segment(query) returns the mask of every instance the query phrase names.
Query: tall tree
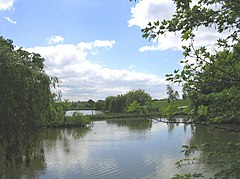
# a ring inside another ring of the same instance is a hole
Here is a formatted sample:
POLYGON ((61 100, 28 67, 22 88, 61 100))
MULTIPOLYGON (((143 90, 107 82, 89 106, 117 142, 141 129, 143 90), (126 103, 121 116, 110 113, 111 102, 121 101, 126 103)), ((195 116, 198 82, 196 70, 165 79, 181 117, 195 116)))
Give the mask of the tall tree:
POLYGON ((28 52, 22 49, 15 49, 11 40, 7 40, 0 36, 0 111, 0 144, 6 152, 6 158, 10 161, 16 160, 20 162, 23 160, 28 161, 32 155, 30 150, 34 144, 35 139, 28 139, 31 137, 35 137, 40 125, 47 121, 50 113, 50 103, 52 96, 50 88, 55 86, 55 82, 57 79, 49 77, 44 70, 44 59, 38 54, 28 52))

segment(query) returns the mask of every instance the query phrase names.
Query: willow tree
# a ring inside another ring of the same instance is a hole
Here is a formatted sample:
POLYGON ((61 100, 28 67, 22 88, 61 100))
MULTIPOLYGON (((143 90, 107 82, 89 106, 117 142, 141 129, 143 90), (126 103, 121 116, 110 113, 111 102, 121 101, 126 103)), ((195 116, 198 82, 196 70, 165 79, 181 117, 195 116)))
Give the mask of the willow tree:
POLYGON ((7 40, 0 36, 0 132, 0 143, 6 152, 6 157, 7 161, 14 161, 21 162, 24 158, 27 162, 30 158, 32 145, 33 145, 36 138, 37 132, 41 125, 47 120, 50 113, 50 103, 52 96, 50 88, 57 80, 48 76, 45 72, 43 63, 44 59, 38 54, 34 53, 30 53, 20 48, 16 49, 11 40, 7 40))

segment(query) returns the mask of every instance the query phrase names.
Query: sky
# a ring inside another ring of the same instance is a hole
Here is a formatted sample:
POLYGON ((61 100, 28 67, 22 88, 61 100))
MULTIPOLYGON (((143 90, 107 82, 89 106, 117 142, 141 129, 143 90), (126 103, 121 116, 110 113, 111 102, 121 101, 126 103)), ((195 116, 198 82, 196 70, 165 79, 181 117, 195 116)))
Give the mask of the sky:
MULTIPOLYGON (((172 34, 168 33, 164 36, 160 37, 157 41, 151 41, 142 38, 141 29, 145 27, 149 21, 170 19, 175 10, 175 6, 171 0, 144 0, 136 2, 129 2, 129 0, 40 0, 0 0, 0 35, 8 39, 12 39, 16 47, 21 47, 30 52, 40 53, 45 59, 45 70, 48 75, 58 77, 61 81, 60 88, 63 98, 73 101, 82 101, 91 99, 95 100, 104 99, 108 96, 113 96, 126 93, 131 90, 143 89, 155 99, 166 98, 166 85, 165 74, 173 73, 174 69, 181 69, 182 67, 179 61, 183 59, 181 46, 187 42, 182 42, 178 33, 172 34)), ((204 30, 200 28, 198 32, 198 45, 212 45, 219 36, 213 29, 204 30)), ((181 87, 176 85, 173 87, 181 93, 181 87)))

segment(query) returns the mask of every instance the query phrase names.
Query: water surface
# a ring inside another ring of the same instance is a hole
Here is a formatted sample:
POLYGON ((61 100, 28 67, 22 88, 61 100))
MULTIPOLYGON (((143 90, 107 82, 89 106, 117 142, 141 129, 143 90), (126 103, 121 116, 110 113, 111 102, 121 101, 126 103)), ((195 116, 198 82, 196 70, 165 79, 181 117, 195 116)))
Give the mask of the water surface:
POLYGON ((70 116, 75 112, 81 113, 85 115, 99 115, 105 113, 103 111, 97 110, 68 110, 66 113, 67 116, 70 116))
POLYGON ((80 128, 70 129, 50 129, 43 133, 43 137, 44 161, 35 159, 29 168, 13 169, 6 171, 0 170, 0 176, 7 176, 3 173, 11 173, 11 178, 47 178, 56 179, 60 178, 64 179, 70 178, 75 179, 100 178, 104 179, 111 178, 123 178, 128 179, 137 178, 162 178, 166 179, 170 178, 177 173, 183 173, 192 171, 196 172, 200 171, 203 166, 193 166, 185 167, 179 170, 175 166, 175 162, 183 157, 181 145, 190 144, 199 144, 205 142, 220 141, 239 140, 239 135, 203 126, 199 126, 179 124, 168 124, 160 123, 152 124, 148 121, 142 120, 125 120, 118 121, 116 120, 102 121, 96 121, 91 129, 84 129, 80 128))

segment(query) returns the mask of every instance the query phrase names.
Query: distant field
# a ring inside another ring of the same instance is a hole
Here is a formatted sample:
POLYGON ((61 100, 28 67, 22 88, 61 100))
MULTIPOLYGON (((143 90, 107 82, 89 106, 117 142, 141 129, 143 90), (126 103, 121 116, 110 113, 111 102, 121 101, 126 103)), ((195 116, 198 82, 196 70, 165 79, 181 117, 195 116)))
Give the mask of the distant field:
MULTIPOLYGON (((152 103, 152 108, 160 108, 165 107, 170 105, 171 104, 167 102, 169 101, 154 101, 156 102, 152 103)), ((176 105, 179 107, 180 106, 190 106, 190 102, 191 104, 190 100, 186 99, 187 100, 175 100, 174 103, 176 105)))

